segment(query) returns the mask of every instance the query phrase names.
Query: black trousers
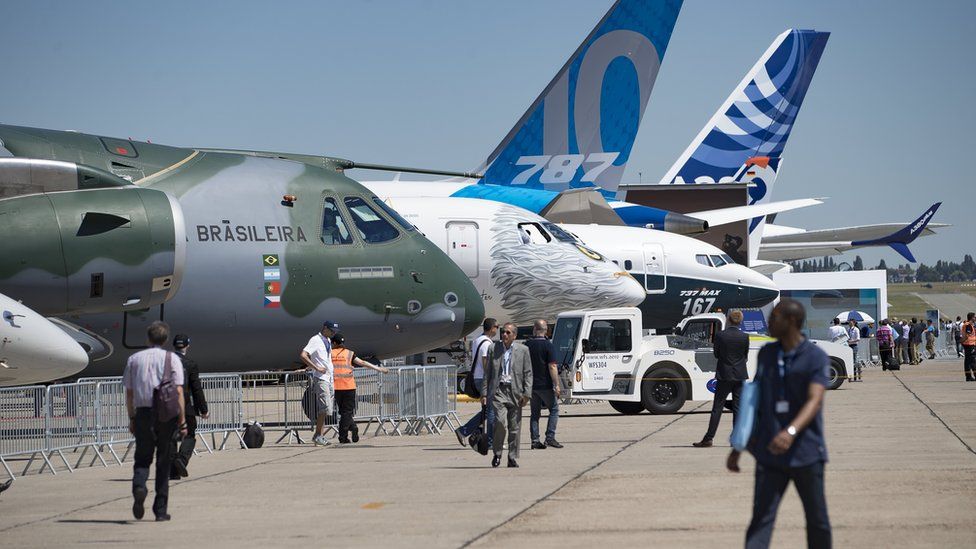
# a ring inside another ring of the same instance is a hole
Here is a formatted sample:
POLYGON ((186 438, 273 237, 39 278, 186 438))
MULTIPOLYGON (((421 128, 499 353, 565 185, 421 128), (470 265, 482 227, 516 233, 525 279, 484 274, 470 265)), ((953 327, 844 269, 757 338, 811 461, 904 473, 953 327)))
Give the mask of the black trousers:
POLYGON ((966 379, 976 378, 976 346, 968 345, 963 345, 964 355, 964 368, 966 379))
POLYGON ((893 352, 892 348, 880 348, 879 351, 883 370, 887 370, 894 365, 895 361, 893 358, 893 352))
POLYGON ((335 399, 340 417, 339 418, 339 427, 338 434, 340 442, 347 442, 350 430, 356 429, 354 419, 356 407, 356 389, 350 390, 335 390, 335 399))
POLYGON ((832 547, 832 537, 826 503, 824 487, 824 462, 818 462, 809 466, 798 468, 780 469, 756 464, 753 515, 747 531, 745 545, 746 549, 763 549, 769 547, 778 508, 784 493, 790 481, 794 484, 803 505, 806 521, 807 544, 809 548, 826 549, 832 547))
POLYGON ((133 470, 133 490, 138 487, 145 488, 149 477, 149 467, 153 464, 154 453, 156 462, 155 473, 155 497, 153 505, 153 512, 158 515, 167 513, 169 480, 174 448, 173 437, 177 431, 179 418, 177 417, 165 422, 154 422, 151 408, 141 407, 136 409, 135 423, 135 435, 136 445, 133 470))
MULTIPOLYGON (((194 453, 196 443, 195 430, 197 425, 196 412, 194 409, 187 407, 186 412, 187 436, 179 442, 178 447, 175 438, 173 441, 173 462, 180 461, 184 467, 187 466, 194 453)), ((175 465, 172 470, 175 472, 175 465)))
POLYGON ((716 390, 713 402, 708 429, 704 439, 713 440, 717 431, 725 405, 727 397, 731 394, 732 398, 731 404, 733 415, 733 426, 738 413, 740 396, 743 385, 743 381, 729 381, 717 380, 716 390))

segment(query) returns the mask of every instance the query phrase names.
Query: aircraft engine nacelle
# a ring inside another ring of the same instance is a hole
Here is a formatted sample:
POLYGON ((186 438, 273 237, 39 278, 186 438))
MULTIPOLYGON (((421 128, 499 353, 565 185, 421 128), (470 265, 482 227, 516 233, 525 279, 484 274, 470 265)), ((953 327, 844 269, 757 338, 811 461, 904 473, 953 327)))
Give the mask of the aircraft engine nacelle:
POLYGON ((163 303, 175 295, 181 283, 186 243, 183 215, 178 202, 164 192, 135 186, 111 174, 85 166, 61 162, 20 159, 0 159, 0 202, 0 292, 20 301, 43 315, 106 312, 143 309, 163 303))

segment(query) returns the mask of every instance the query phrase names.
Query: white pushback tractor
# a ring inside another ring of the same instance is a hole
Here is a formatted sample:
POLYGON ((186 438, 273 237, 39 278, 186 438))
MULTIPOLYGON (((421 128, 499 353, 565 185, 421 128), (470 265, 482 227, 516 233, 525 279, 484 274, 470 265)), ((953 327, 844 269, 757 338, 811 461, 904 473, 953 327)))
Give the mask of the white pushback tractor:
MULTIPOLYGON (((624 414, 636 414, 646 409, 653 414, 666 414, 678 412, 687 401, 712 400, 715 386, 714 378, 717 361, 713 353, 714 335, 725 327, 725 316, 721 314, 705 314, 688 317, 679 324, 672 335, 643 335, 641 312, 637 307, 565 312, 559 315, 553 333, 553 342, 561 368, 568 368, 571 374, 573 398, 608 401, 615 410, 624 414)), ((824 341, 812 340, 830 356, 830 390, 839 387, 853 369, 853 357, 849 346, 824 341)), ((759 348, 773 339, 765 336, 750 334, 748 369, 750 379, 754 376, 759 348)))

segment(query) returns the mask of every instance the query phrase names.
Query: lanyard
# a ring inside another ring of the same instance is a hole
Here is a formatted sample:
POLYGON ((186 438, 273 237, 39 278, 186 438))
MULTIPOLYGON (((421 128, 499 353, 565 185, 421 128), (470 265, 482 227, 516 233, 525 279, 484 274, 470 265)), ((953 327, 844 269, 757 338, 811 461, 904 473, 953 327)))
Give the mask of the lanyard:
POLYGON ((777 355, 777 362, 779 378, 778 384, 779 394, 779 400, 783 401, 787 399, 787 394, 785 377, 789 370, 789 364, 795 357, 795 350, 785 355, 781 348, 777 355))

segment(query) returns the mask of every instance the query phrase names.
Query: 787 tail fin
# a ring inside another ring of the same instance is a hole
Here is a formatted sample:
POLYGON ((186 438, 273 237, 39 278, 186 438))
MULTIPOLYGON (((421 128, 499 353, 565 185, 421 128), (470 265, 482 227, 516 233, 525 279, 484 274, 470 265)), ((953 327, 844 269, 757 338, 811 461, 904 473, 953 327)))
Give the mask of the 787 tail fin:
POLYGON ((520 186, 552 190, 596 186, 612 191, 619 185, 646 106, 674 27, 683 0, 617 0, 554 78, 487 159, 482 183, 520 186))

